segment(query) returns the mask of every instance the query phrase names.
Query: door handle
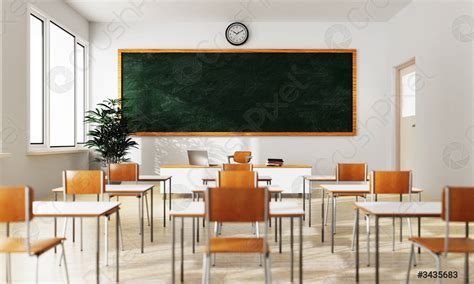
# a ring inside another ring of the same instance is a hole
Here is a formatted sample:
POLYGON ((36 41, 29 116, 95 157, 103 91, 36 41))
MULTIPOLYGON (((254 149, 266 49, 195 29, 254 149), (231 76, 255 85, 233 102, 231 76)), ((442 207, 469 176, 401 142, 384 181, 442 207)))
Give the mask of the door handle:
POLYGON ((412 127, 415 128, 416 126, 416 124, 413 124, 412 127))

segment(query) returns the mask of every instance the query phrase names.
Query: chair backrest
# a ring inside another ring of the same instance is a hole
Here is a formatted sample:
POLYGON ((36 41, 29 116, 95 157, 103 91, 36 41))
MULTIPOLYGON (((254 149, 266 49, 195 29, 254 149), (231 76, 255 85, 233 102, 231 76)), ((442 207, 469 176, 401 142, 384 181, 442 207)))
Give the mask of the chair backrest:
POLYGON ((268 206, 267 189, 264 187, 251 190, 240 190, 236 188, 227 187, 229 188, 208 188, 206 192, 206 198, 207 214, 209 222, 265 222, 268 218, 268 206))
POLYGON ((337 167, 336 168, 336 180, 339 181, 367 181, 367 164, 365 163, 338 163, 337 167))
POLYGON ((371 175, 370 186, 372 194, 411 194, 412 188, 412 171, 373 171, 371 175))
MULTIPOLYGON (((231 156, 236 163, 249 163, 252 157, 252 155, 251 151, 235 151, 233 156, 231 156)), ((229 162, 230 164, 230 160, 229 158, 229 162)))
POLYGON ((223 164, 223 170, 226 171, 252 171, 252 164, 223 164))
POLYGON ((108 168, 108 178, 109 182, 134 181, 138 181, 139 175, 139 165, 136 163, 121 163, 117 164, 110 164, 108 168))
POLYGON ((31 188, 23 186, 16 187, 0 187, 0 222, 4 222, 8 223, 13 222, 22 222, 31 220, 33 218, 32 209, 33 195, 33 191, 31 188))
POLYGON ((446 221, 459 222, 470 222, 474 221, 474 210, 471 209, 474 204, 474 187, 446 187, 443 189, 442 200, 442 214, 441 218, 446 221))
POLYGON ((67 171, 63 171, 63 187, 65 190, 65 199, 67 194, 73 194, 77 195, 86 194, 93 194, 102 195, 105 191, 105 179, 103 171, 99 170, 69 170, 67 171))
POLYGON ((241 188, 249 189, 249 188, 253 189, 257 187, 257 173, 253 171, 219 171, 217 185, 221 188, 234 188, 243 189, 241 188))

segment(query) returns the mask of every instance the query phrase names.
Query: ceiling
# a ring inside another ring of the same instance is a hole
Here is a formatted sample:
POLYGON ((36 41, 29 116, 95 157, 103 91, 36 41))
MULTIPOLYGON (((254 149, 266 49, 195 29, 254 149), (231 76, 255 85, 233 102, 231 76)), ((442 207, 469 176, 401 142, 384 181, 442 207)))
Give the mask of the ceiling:
POLYGON ((348 21, 357 22, 383 22, 388 20, 409 4, 412 0, 63 0, 91 22, 108 22, 121 20, 125 22, 150 21, 164 21, 197 22, 201 21, 212 22, 222 22, 237 21, 250 22, 254 21, 269 22, 344 22, 348 21))

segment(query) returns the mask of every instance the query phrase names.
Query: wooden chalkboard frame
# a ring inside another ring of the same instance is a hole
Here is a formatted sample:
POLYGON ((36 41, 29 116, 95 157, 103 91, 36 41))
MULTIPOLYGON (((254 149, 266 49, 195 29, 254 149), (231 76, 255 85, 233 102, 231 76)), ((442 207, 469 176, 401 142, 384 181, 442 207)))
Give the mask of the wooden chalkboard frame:
POLYGON ((131 134, 134 136, 354 136, 357 134, 356 115, 356 106, 357 102, 356 97, 357 73, 357 49, 118 49, 118 97, 122 98, 122 55, 128 53, 348 53, 352 54, 352 63, 353 61, 352 71, 352 131, 346 132, 136 132, 131 134))

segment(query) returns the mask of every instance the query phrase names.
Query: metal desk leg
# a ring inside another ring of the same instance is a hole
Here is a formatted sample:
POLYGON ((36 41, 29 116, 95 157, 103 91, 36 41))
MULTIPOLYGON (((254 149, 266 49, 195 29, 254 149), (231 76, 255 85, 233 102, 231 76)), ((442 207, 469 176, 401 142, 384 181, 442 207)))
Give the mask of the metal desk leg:
POLYGON ((324 220, 325 216, 324 215, 325 211, 324 204, 325 193, 324 192, 324 188, 321 187, 321 210, 322 208, 321 215, 321 241, 324 242, 324 233, 325 235, 324 228, 325 228, 324 224, 324 220))
MULTIPOLYGON (((419 217, 418 220, 418 237, 422 236, 421 235, 421 217, 419 217)), ((419 192, 418 197, 418 201, 421 202, 421 192, 419 192)), ((418 246, 418 254, 422 253, 421 252, 421 248, 422 247, 418 246)))
POLYGON ((311 227, 311 222, 312 218, 311 213, 312 215, 312 196, 311 181, 309 181, 308 184, 309 184, 308 189, 309 201, 308 199, 309 213, 309 227, 311 227))
MULTIPOLYGON (((54 236, 56 239, 57 235, 57 219, 58 218, 54 217, 54 236)), ((54 192, 54 201, 57 201, 57 194, 58 193, 54 192)), ((54 253, 57 253, 57 246, 55 246, 54 249, 54 253)))
MULTIPOLYGON (((73 216, 72 221, 72 242, 75 243, 75 219, 73 216)), ((72 197, 72 201, 75 202, 75 194, 73 194, 72 197)))
POLYGON ((151 216, 150 220, 151 226, 151 232, 150 232, 151 234, 150 239, 151 237, 151 242, 153 242, 154 241, 153 236, 154 232, 153 227, 154 226, 153 223, 154 216, 153 211, 153 202, 154 204, 153 195, 154 188, 152 188, 151 191, 150 195, 151 203, 151 209, 150 207, 151 216))
POLYGON ((356 282, 359 282, 359 209, 356 209, 356 228, 355 226, 356 234, 356 265, 356 282))
POLYGON ((277 234, 278 230, 278 218, 276 217, 274 218, 275 228, 275 242, 279 241, 278 240, 278 232, 277 234))
POLYGON ((331 231, 331 253, 334 253, 334 240, 335 222, 335 199, 333 194, 331 194, 332 214, 331 231))
POLYGON ((115 237, 116 239, 116 281, 118 284, 119 280, 119 255, 120 251, 119 246, 119 232, 120 216, 119 211, 117 208, 116 215, 115 237))
POLYGON ((181 262, 180 266, 181 274, 181 282, 184 282, 184 217, 181 217, 181 262))
POLYGON ((293 233, 293 217, 291 217, 290 220, 290 252, 291 250, 290 256, 291 270, 290 279, 292 283, 294 279, 294 251, 293 244, 294 240, 293 233))
POLYGON ((100 217, 97 217, 96 232, 97 233, 96 238, 96 283, 99 283, 100 281, 100 272, 99 268, 100 256, 100 217))
POLYGON ((375 248, 375 282, 378 283, 379 283, 379 217, 377 216, 375 216, 375 243, 376 241, 375 248))
POLYGON ((166 183, 164 180, 163 185, 163 227, 166 227, 166 183))
POLYGON ((282 251, 282 219, 280 216, 279 221, 279 252, 281 255, 282 251))
POLYGON ((175 242, 176 244, 175 237, 175 218, 173 215, 172 220, 172 283, 174 284, 175 282, 175 242))
MULTIPOLYGON (((172 181, 171 183, 172 178, 170 176, 169 183, 169 189, 168 187, 169 193, 169 211, 173 210, 172 209, 172 181)), ((169 217, 171 221, 171 216, 169 216, 169 217)))
POLYGON ((196 240, 199 244, 199 232, 200 222, 199 217, 197 217, 196 230, 196 240))
POLYGON ((144 253, 144 201, 144 196, 145 195, 141 194, 140 199, 140 205, 141 203, 140 210, 140 221, 141 239, 141 253, 144 253))
POLYGON ((299 280, 300 284, 304 283, 303 282, 303 224, 302 219, 300 216, 299 239, 300 239, 299 248, 300 252, 299 253, 299 280))
POLYGON ((195 224, 196 218, 194 217, 192 217, 192 251, 194 255, 195 252, 195 224))
POLYGON ((104 229, 105 234, 104 243, 104 249, 105 261, 105 265, 108 266, 108 216, 105 216, 104 229))
MULTIPOLYGON (((305 200, 306 196, 305 197, 306 188, 305 190, 306 184, 306 179, 303 175, 303 212, 305 213, 305 208, 306 208, 305 204, 305 200)), ((305 220, 305 214, 303 216, 303 220, 305 220)))

